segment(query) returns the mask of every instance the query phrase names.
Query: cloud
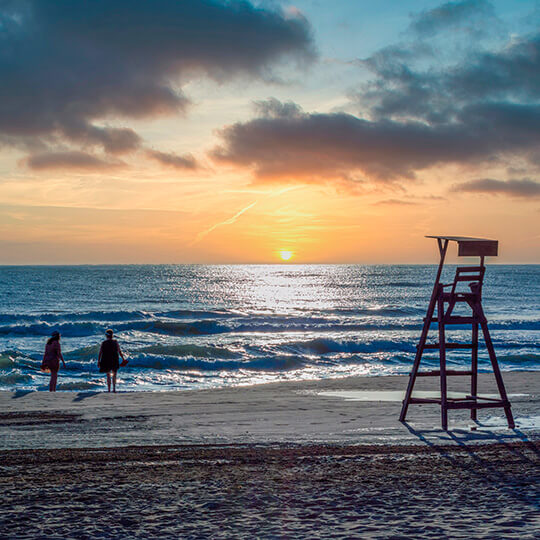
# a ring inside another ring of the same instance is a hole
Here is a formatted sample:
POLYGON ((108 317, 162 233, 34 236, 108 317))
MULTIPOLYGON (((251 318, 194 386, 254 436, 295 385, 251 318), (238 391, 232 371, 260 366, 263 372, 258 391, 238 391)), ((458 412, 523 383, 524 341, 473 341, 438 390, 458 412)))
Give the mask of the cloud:
POLYGON ((293 102, 289 101, 284 103, 272 97, 271 97, 266 100, 255 101, 253 104, 256 114, 268 118, 297 118, 302 116, 303 112, 300 106, 293 102))
POLYGON ((86 146, 97 144, 101 145, 106 152, 114 154, 119 154, 138 149, 142 142, 140 136, 132 130, 127 128, 115 128, 99 127, 85 123, 82 124, 73 122, 64 126, 63 131, 64 135, 73 141, 86 146))
POLYGON ((218 133, 223 143, 212 150, 211 156, 219 161, 252 168, 257 179, 264 180, 323 182, 336 178, 352 181, 351 172, 359 172, 376 181, 388 181, 403 178, 414 178, 417 171, 438 164, 464 162, 476 163, 491 160, 499 154, 508 152, 519 153, 534 152, 540 143, 540 106, 525 106, 505 104, 496 104, 472 106, 462 111, 462 119, 452 124, 432 125, 415 121, 368 120, 344 113, 311 114, 303 112, 297 107, 288 107, 295 112, 289 116, 280 115, 284 106, 271 99, 265 107, 270 111, 275 110, 277 114, 267 114, 246 122, 227 126, 218 133))
POLYGON ((95 171, 106 170, 124 165, 121 161, 115 160, 106 160, 81 151, 66 151, 64 152, 50 152, 33 155, 23 160, 23 164, 33 170, 64 169, 90 171, 95 171))
POLYGON ((479 167, 488 164, 508 167, 517 159, 524 164, 526 176, 538 169, 540 141, 540 33, 525 35, 509 35, 506 40, 479 44, 472 37, 465 45, 461 37, 455 38, 460 43, 451 45, 452 35, 444 34, 444 42, 436 42, 440 32, 494 21, 496 17, 489 2, 448 2, 433 10, 423 12, 412 20, 413 38, 409 43, 392 44, 357 62, 371 74, 371 78, 352 94, 352 106, 356 106, 358 114, 305 112, 295 103, 281 103, 273 98, 256 104, 255 117, 247 121, 226 126, 219 132, 220 142, 210 153, 216 160, 250 168, 258 181, 325 182, 357 183, 359 179, 375 182, 398 182, 415 178, 419 172, 431 167, 455 164, 479 167))
POLYGON ((422 68, 416 65, 423 54, 415 43, 408 48, 387 47, 360 63, 375 75, 371 82, 354 95, 355 103, 364 109, 368 106, 372 118, 415 119, 433 124, 453 123, 465 107, 488 103, 499 103, 537 104, 540 100, 540 34, 513 39, 512 43, 495 51, 480 51, 468 50, 466 57, 454 64, 441 63, 422 68))
POLYGON ((413 201, 409 201, 397 199, 388 199, 384 200, 381 200, 371 204, 374 206, 417 206, 419 203, 413 201))
POLYGON ((540 197, 540 183, 527 178, 518 180, 517 179, 504 181, 500 180, 485 178, 457 184, 450 189, 455 192, 471 192, 493 194, 501 194, 516 197, 533 198, 540 197))
POLYGON ((164 165, 172 168, 194 170, 200 167, 194 157, 190 154, 186 154, 182 156, 177 155, 173 153, 169 153, 153 150, 147 150, 146 154, 150 158, 164 165))
POLYGON ((465 0, 456 2, 448 2, 430 10, 425 10, 414 16, 410 26, 411 30, 423 37, 432 36, 442 31, 452 31, 463 28, 464 24, 468 30, 479 31, 483 30, 476 25, 485 27, 486 19, 496 20, 493 8, 491 4, 484 0, 465 0))
POLYGON ((44 144, 55 144, 59 139, 78 145, 100 145, 106 152, 121 153, 140 147, 140 138, 133 130, 106 126, 106 119, 141 118, 176 112, 187 107, 190 98, 182 92, 182 85, 194 77, 204 76, 223 81, 239 76, 258 78, 268 76, 273 66, 286 57, 302 62, 312 60, 315 54, 309 24, 300 14, 287 14, 256 6, 244 1, 206 0, 94 0, 90 2, 81 0, 0 0, 0 140, 28 145, 28 138, 38 139, 44 144))

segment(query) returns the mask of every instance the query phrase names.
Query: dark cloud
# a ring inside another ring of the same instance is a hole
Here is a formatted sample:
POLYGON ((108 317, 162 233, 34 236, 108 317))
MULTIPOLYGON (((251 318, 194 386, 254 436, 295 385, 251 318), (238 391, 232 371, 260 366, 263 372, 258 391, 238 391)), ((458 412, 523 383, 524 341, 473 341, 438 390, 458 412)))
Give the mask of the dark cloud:
POLYGON ((375 179, 386 181, 404 177, 413 178, 417 170, 444 163, 475 163, 496 159, 500 153, 534 151, 540 144, 540 106, 527 106, 504 104, 479 105, 462 111, 462 120, 444 125, 432 125, 416 121, 366 120, 346 113, 312 114, 301 112, 299 108, 288 107, 295 112, 290 116, 282 116, 283 104, 271 99, 265 108, 276 111, 243 123, 237 123, 226 127, 219 133, 224 143, 211 152, 214 159, 252 168, 259 179, 325 181, 338 177, 347 179, 352 171, 359 171, 375 179))
POLYGON ((456 2, 447 2, 433 9, 424 11, 414 17, 411 23, 411 29, 422 36, 432 36, 442 31, 448 30, 451 31, 465 27, 469 31, 477 32, 482 31, 482 28, 478 28, 478 22, 485 30, 486 24, 486 19, 496 20, 495 14, 492 5, 488 2, 484 0, 465 0, 456 2))
POLYGON ((24 143, 29 137, 48 142, 58 137, 82 145, 100 145, 108 152, 121 153, 140 146, 139 136, 131 130, 99 125, 108 119, 146 117, 185 109, 190 99, 182 93, 182 85, 194 76, 204 75, 221 81, 240 75, 264 77, 275 63, 287 55, 302 62, 314 57, 309 25, 300 15, 294 17, 253 5, 245 1, 205 0, 91 0, 0 0, 0 139, 24 143))
POLYGON ((517 160, 525 164, 526 174, 538 167, 540 142, 540 34, 513 36, 495 46, 491 40, 488 47, 469 40, 463 48, 447 46, 452 53, 446 56, 440 52, 451 40, 446 33, 444 43, 430 41, 440 31, 491 22, 496 18, 490 2, 447 2, 435 10, 423 12, 413 20, 414 37, 410 43, 389 45, 357 63, 370 71, 372 77, 353 95, 353 104, 362 112, 357 115, 341 113, 305 113, 295 103, 281 103, 273 99, 256 104, 256 117, 252 120, 227 126, 220 133, 223 142, 212 152, 215 159, 253 168, 257 179, 324 182, 338 178, 344 180, 362 175, 377 182, 415 177, 418 171, 437 165, 462 164, 473 166, 495 163, 507 167, 517 160), (418 40, 421 33, 426 39, 418 40))
POLYGON ((365 108, 366 104, 370 106, 370 114, 375 118, 413 119, 440 124, 454 122, 464 107, 495 101, 536 104, 540 103, 540 34, 516 39, 508 46, 494 52, 470 52, 462 62, 452 65, 430 66, 422 70, 416 67, 416 60, 423 54, 415 44, 408 49, 391 47, 383 49, 361 63, 376 76, 362 91, 356 93, 355 98, 359 105, 365 108))
POLYGON ((272 118, 287 118, 300 117, 303 113, 301 107, 295 103, 290 101, 285 103, 281 102, 275 98, 271 97, 269 99, 253 102, 255 113, 263 117, 272 118))
POLYGON ((527 178, 518 180, 517 179, 505 181, 487 178, 485 179, 479 179, 454 185, 451 191, 460 192, 470 192, 507 195, 516 197, 533 198, 540 197, 540 183, 527 178))
POLYGON ((166 166, 178 169, 196 170, 199 166, 196 160, 191 154, 187 154, 180 156, 173 153, 168 153, 152 150, 147 150, 146 154, 150 158, 166 166))
POLYGON ((83 145, 89 145, 100 144, 106 152, 115 154, 124 153, 139 148, 141 144, 142 140, 137 133, 130 129, 126 128, 107 128, 99 127, 85 123, 71 123, 65 125, 63 129, 64 135, 73 141, 83 145))
POLYGON ((124 165, 121 161, 103 159, 81 151, 68 151, 64 152, 51 152, 33 155, 23 160, 23 164, 34 170, 61 169, 88 171, 95 171, 106 170, 124 165))

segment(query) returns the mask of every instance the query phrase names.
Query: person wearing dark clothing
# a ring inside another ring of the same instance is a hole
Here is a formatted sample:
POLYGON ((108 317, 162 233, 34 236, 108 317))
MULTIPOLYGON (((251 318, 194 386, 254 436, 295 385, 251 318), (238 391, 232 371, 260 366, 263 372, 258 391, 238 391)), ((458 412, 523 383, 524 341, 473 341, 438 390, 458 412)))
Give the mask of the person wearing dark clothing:
POLYGON ((113 337, 113 330, 106 330, 106 340, 102 342, 99 353, 98 362, 99 372, 107 374, 107 382, 108 392, 111 392, 111 380, 114 394, 116 391, 116 382, 117 372, 120 366, 119 358, 121 357, 123 361, 121 365, 125 365, 127 361, 124 356, 117 341, 113 337))
POLYGON ((55 392, 56 390, 57 378, 61 360, 65 369, 66 365, 61 352, 60 339, 60 334, 58 331, 54 331, 49 339, 48 339, 42 361, 41 368, 42 371, 51 373, 50 374, 49 392, 55 392))

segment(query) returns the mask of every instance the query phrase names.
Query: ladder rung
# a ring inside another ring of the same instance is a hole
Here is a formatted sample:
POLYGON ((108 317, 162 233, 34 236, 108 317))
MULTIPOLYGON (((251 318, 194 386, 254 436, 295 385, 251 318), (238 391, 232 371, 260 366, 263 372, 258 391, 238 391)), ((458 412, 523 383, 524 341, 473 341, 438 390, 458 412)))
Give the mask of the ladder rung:
MULTIPOLYGON (((446 370, 446 375, 451 376, 464 376, 471 375, 474 373, 471 371, 446 370)), ((417 376, 419 377, 426 376, 440 376, 440 370, 433 370, 431 371, 417 372, 417 376)))
MULTIPOLYGON (((458 324, 472 324, 475 322, 477 322, 474 317, 456 316, 452 316, 448 317, 443 321, 445 325, 458 324)), ((431 323, 435 323, 439 321, 435 317, 431 319, 431 323)), ((425 317, 423 320, 425 321, 425 317)))
POLYGON ((456 276, 455 280, 456 282, 469 281, 475 281, 479 282, 482 279, 480 275, 476 274, 477 275, 470 275, 456 276))
POLYGON ((475 298, 479 295, 472 293, 455 292, 454 294, 450 293, 442 293, 443 301, 448 302, 451 300, 454 302, 465 302, 475 298))
MULTIPOLYGON (((466 343, 468 344, 454 343, 445 343, 445 348, 448 349, 473 349, 477 347, 477 346, 478 345, 466 343)), ((434 343, 432 344, 426 344, 424 345, 424 349, 440 349, 440 344, 438 343, 434 343)))
POLYGON ((447 409, 478 409, 491 408, 504 407, 509 406, 509 402, 501 400, 493 402, 487 403, 477 403, 476 401, 458 402, 447 402, 447 409))
POLYGON ((484 273, 485 267, 479 266, 471 266, 467 267, 457 267, 456 270, 459 273, 470 273, 475 272, 480 273, 484 273))

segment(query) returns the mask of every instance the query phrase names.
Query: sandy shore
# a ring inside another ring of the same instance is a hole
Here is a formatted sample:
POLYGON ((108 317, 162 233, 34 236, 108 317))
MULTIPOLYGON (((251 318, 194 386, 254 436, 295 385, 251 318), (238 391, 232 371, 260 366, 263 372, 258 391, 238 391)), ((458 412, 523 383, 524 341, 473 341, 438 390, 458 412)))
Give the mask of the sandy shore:
POLYGON ((498 443, 494 445, 436 447, 336 446, 332 445, 137 447, 110 450, 40 450, 3 452, 0 480, 0 535, 4 538, 473 538, 537 538, 540 533, 539 494, 540 469, 539 464, 540 445, 532 443, 498 443))
MULTIPOLYGON (((515 430, 507 430, 500 410, 481 411, 479 425, 472 425, 465 412, 451 411, 449 433, 440 430, 439 410, 433 405, 411 406, 408 426, 397 422, 406 377, 355 378, 277 384, 220 390, 189 392, 103 394, 85 393, 0 393, 0 538, 388 538, 536 538, 540 536, 540 440, 539 427, 540 373, 505 373, 517 426, 515 430)), ((482 393, 493 392, 490 375, 480 377, 482 393)), ((437 381, 422 381, 417 390, 434 391, 437 381)))
MULTIPOLYGON (((217 390, 155 393, 149 392, 111 394, 86 392, 29 392, 0 392, 0 449, 102 447, 134 445, 283 443, 399 444, 454 443, 473 441, 517 441, 538 436, 540 432, 540 372, 505 373, 504 378, 511 399, 517 430, 508 431, 501 409, 479 411, 480 426, 473 426, 466 411, 449 411, 449 434, 440 430, 440 413, 437 405, 410 405, 407 426, 397 422, 407 381, 406 377, 370 377, 283 383, 217 390)), ((493 378, 489 373, 480 376, 479 388, 483 394, 494 392, 493 378)), ((425 378, 417 382, 417 391, 437 390, 438 381, 425 378)), ((463 377, 454 377, 449 388, 454 391, 468 391, 463 377)))

